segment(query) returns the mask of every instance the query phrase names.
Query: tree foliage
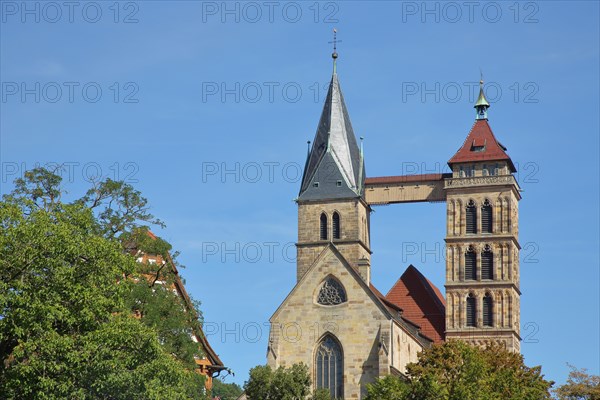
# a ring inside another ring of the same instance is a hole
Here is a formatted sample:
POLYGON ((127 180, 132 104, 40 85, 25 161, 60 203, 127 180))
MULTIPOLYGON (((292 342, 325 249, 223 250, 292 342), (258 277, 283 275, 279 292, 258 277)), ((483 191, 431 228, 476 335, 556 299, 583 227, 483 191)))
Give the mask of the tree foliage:
POLYGON ((569 364, 571 370, 568 377, 567 382, 555 390, 555 394, 559 400, 600 400, 600 376, 596 375, 590 375, 586 369, 579 369, 569 364))
POLYGON ((234 383, 224 383, 221 379, 213 379, 212 398, 218 398, 221 400, 236 400, 242 393, 242 388, 238 384, 234 383))
POLYGON ((540 367, 528 367, 524 365, 523 358, 520 354, 507 351, 499 345, 493 344, 485 348, 474 347, 461 341, 449 341, 440 345, 435 345, 419 354, 418 362, 408 364, 406 380, 400 377, 386 377, 369 386, 367 400, 397 400, 420 399, 451 400, 532 400, 551 399, 549 391, 553 383, 544 379, 540 367))
POLYGON ((249 375, 249 379, 244 385, 245 392, 249 400, 297 400, 304 399, 309 395, 310 379, 307 366, 303 364, 295 364, 288 368, 280 367, 274 370, 269 366, 258 366, 251 369, 249 375))
MULTIPOLYGON (((0 391, 5 399, 35 398, 40 399, 202 399, 204 378, 194 371, 194 358, 200 351, 189 335, 199 323, 196 312, 187 312, 186 305, 167 285, 156 285, 156 280, 147 280, 147 267, 137 263, 128 245, 140 238, 135 235, 148 230, 140 222, 158 222, 148 211, 147 200, 129 185, 108 180, 99 183, 82 198, 71 203, 64 203, 60 175, 38 167, 15 182, 15 190, 0 202, 0 391)), ((165 253, 171 248, 166 242, 158 241, 154 246, 165 253)), ((150 250, 152 245, 146 241, 140 245, 150 250)))

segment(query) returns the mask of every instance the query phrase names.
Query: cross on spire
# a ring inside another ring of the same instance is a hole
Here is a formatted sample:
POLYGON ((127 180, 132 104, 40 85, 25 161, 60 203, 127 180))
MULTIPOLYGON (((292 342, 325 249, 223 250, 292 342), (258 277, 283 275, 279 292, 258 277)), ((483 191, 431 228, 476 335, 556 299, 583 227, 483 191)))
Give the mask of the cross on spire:
POLYGON ((333 30, 333 41, 328 42, 333 45, 333 54, 332 52, 333 65, 334 73, 336 73, 336 61, 338 57, 337 48, 337 43, 341 43, 342 41, 341 40, 337 41, 337 30, 335 27, 333 30))

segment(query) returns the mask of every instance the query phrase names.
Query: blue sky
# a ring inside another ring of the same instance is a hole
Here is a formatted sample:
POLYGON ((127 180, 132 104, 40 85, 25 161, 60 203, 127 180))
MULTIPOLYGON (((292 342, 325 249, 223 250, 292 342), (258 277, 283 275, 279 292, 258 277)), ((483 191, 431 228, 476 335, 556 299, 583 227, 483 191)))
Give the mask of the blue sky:
MULTIPOLYGON (((168 228, 156 231, 180 251, 189 293, 201 302, 210 342, 240 383, 246 379, 249 368, 265 362, 269 318, 295 283, 294 246, 297 222, 295 199, 308 141, 314 136, 331 71, 331 31, 336 26, 340 38, 338 73, 355 132, 364 138, 367 176, 377 176, 446 171, 446 162, 461 145, 474 120, 473 103, 481 67, 490 103, 489 120, 494 131, 518 167, 523 196, 520 206, 522 349, 527 365, 542 365, 547 378, 563 383, 568 372, 566 362, 599 373, 599 344, 599 3, 594 1, 466 2, 353 1, 327 2, 203 2, 197 1, 75 2, 71 9, 61 3, 1 1, 0 37, 1 111, 0 126, 1 194, 11 190, 13 179, 38 163, 66 163, 65 186, 73 197, 82 193, 96 174, 126 180, 142 191, 168 228)), ((444 204, 413 204, 376 208, 372 218, 372 280, 384 294, 411 262, 441 289, 444 283, 443 239, 446 233, 444 204)))

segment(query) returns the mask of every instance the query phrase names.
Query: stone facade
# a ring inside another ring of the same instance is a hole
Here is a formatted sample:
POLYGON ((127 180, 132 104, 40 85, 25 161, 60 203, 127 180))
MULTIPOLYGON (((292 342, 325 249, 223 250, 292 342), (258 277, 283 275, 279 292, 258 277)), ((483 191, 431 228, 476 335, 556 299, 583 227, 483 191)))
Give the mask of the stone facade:
POLYGON ((358 270, 365 281, 370 283, 370 250, 369 227, 370 207, 360 198, 314 202, 298 202, 297 275, 298 282, 312 265, 329 242, 333 242, 338 250, 351 265, 358 270), (337 212, 340 219, 340 235, 339 239, 333 237, 333 215, 337 212), (320 218, 323 213, 327 218, 327 239, 320 239, 320 218))
POLYGON ((298 283, 271 318, 271 330, 268 353, 268 364, 275 368, 280 366, 289 367, 295 363, 303 363, 309 367, 314 385, 315 367, 315 350, 325 335, 332 335, 339 342, 343 352, 343 364, 344 399, 360 399, 366 394, 366 384, 374 382, 376 378, 395 371, 404 372, 407 363, 416 361, 417 353, 423 349, 423 345, 412 332, 395 319, 355 269, 336 248, 333 244, 327 244, 308 270, 302 276, 298 283), (324 281, 333 275, 343 286, 347 295, 347 301, 337 305, 322 305, 317 302, 317 297, 324 281))
POLYGON ((520 351, 520 321, 519 256, 520 246, 518 240, 518 202, 521 198, 518 185, 506 163, 498 163, 497 175, 484 175, 483 162, 467 165, 474 168, 473 176, 465 177, 459 172, 468 166, 459 164, 453 166, 453 177, 446 180, 447 203, 446 270, 446 298, 447 302, 446 331, 446 339, 458 338, 474 344, 483 344, 493 341, 504 343, 509 350, 520 351), (476 256, 476 279, 471 279, 465 275, 466 253, 472 250, 476 256), (482 273, 482 255, 485 250, 491 252, 493 269, 491 279, 486 279, 482 273), (492 223, 491 232, 484 232, 482 221, 482 207, 486 201, 492 209, 492 223), (476 233, 468 233, 466 219, 466 207, 470 204, 476 208, 476 233), (474 298, 476 315, 474 323, 467 325, 467 298, 470 294, 474 298), (492 324, 484 324, 484 298, 487 294, 491 299, 492 324))

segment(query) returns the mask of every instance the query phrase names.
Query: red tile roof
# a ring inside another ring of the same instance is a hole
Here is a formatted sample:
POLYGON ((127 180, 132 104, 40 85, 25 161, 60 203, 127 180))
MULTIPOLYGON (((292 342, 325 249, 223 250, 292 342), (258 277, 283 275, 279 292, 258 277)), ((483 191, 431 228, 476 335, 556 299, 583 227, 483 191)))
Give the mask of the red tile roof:
POLYGON ((405 183, 417 182, 434 181, 439 181, 445 178, 451 177, 451 174, 445 174, 440 173, 436 174, 428 174, 412 175, 396 176, 374 177, 365 179, 365 185, 382 184, 405 183))
POLYGON ((433 339, 434 343, 438 343, 443 342, 445 329, 445 301, 443 296, 439 289, 435 286, 417 270, 414 266, 410 265, 393 287, 389 291, 385 298, 403 310, 403 316, 420 326, 423 334, 433 339))
POLYGON ((476 120, 461 148, 457 152, 448 162, 449 165, 456 163, 483 161, 495 161, 506 160, 513 171, 516 171, 513 164, 504 147, 498 142, 491 129, 487 120, 486 119, 476 120))

